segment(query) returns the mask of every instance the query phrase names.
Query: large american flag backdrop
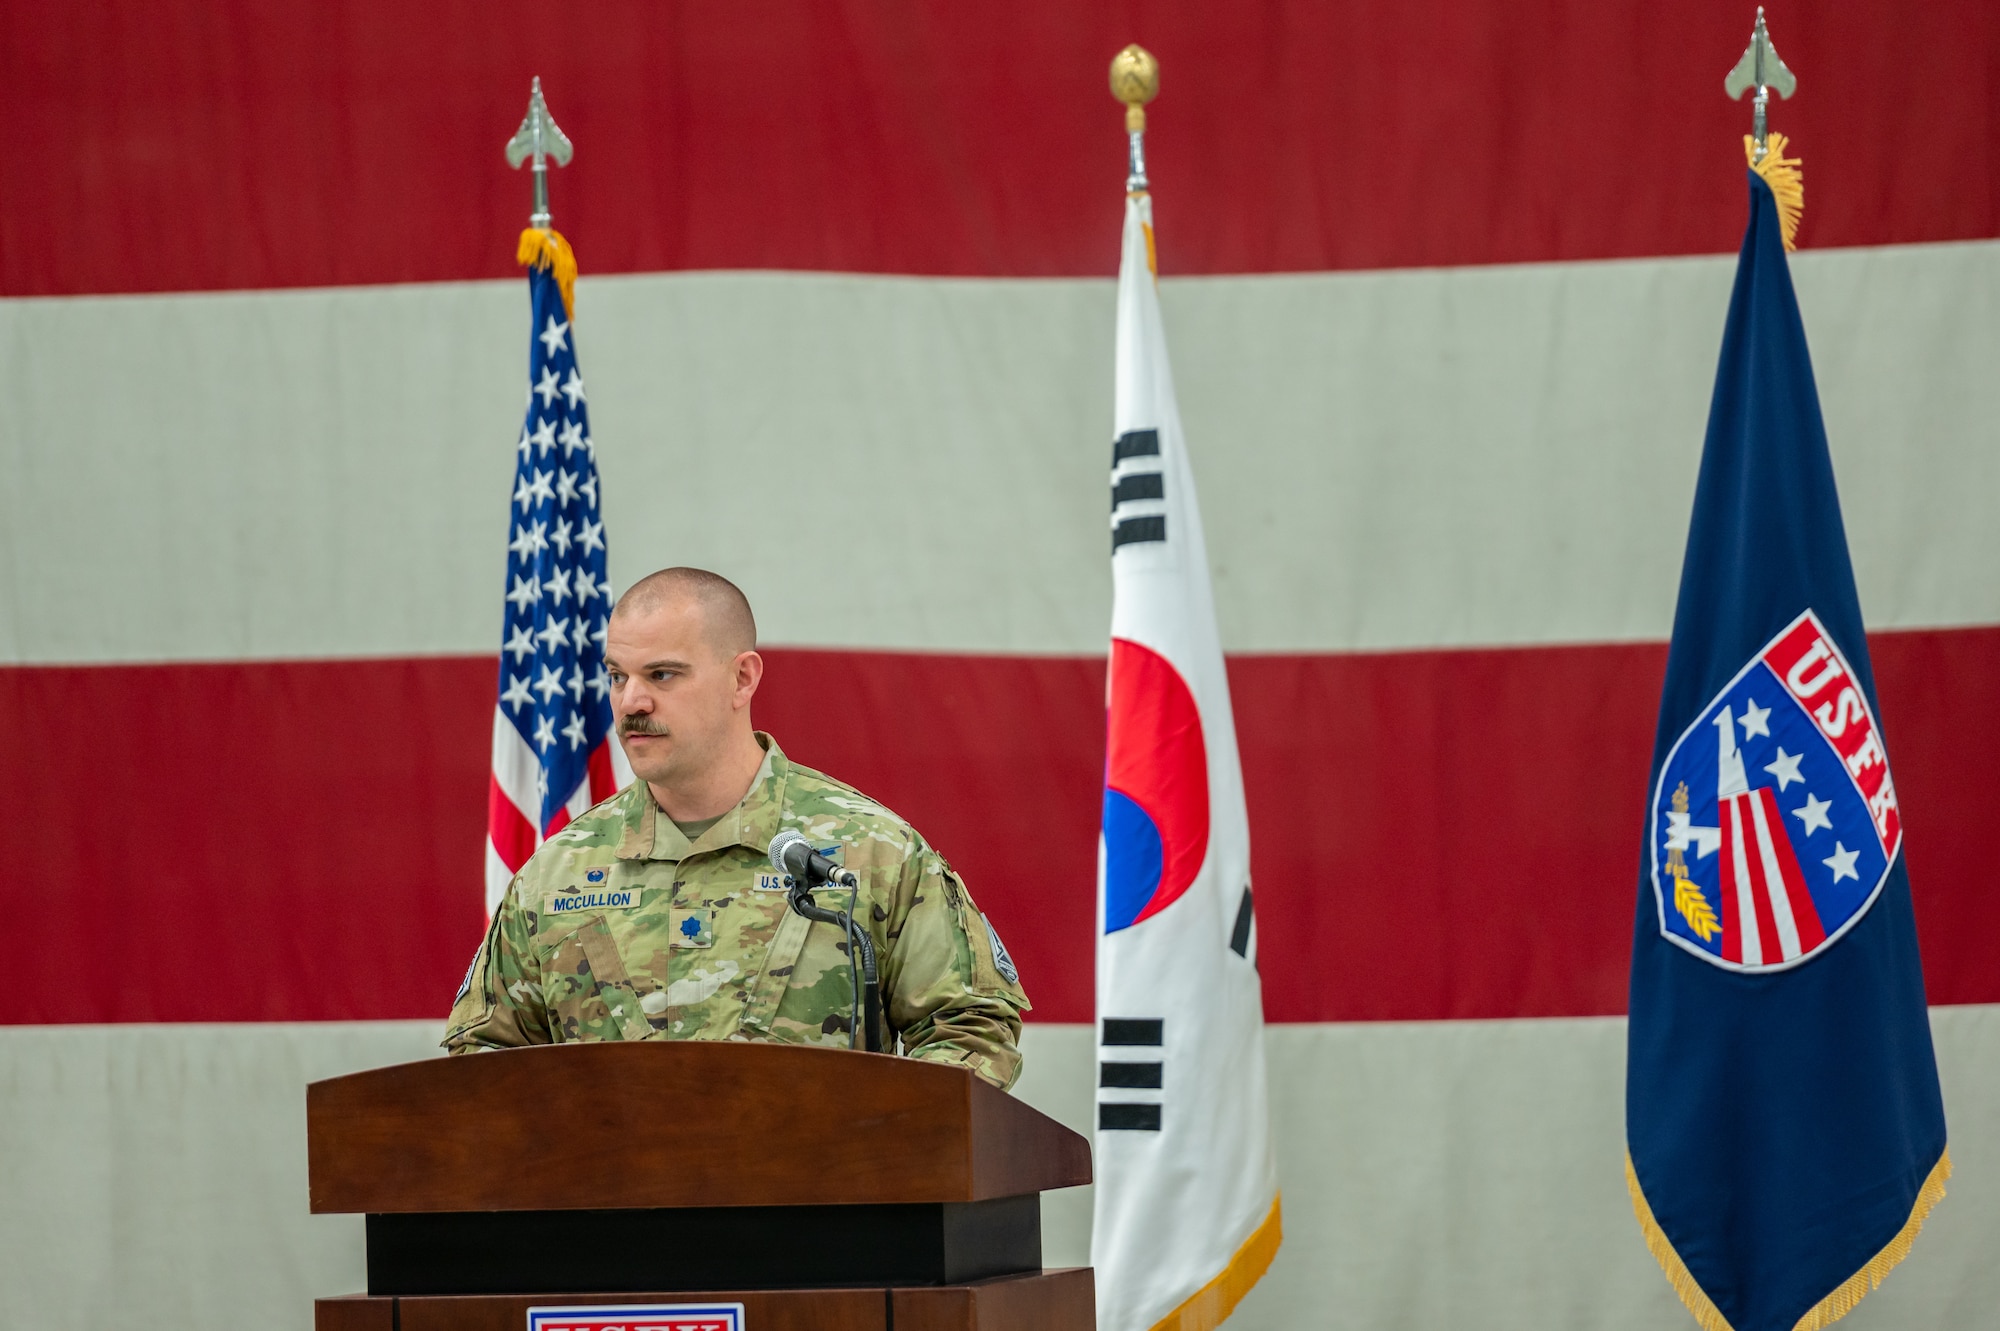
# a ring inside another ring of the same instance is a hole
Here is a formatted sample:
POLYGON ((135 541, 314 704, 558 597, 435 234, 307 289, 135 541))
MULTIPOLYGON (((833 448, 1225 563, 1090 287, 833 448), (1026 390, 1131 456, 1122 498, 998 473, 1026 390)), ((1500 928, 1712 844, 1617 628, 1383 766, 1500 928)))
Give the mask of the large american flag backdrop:
MULTIPOLYGON (((1146 145, 1163 235, 1161 295, 1203 506, 1248 796, 1286 1243, 1240 1325, 1412 1325, 1681 1327, 1685 1315, 1636 1235, 1620 1173, 1625 991, 1646 770, 1679 566, 1744 202, 1745 107, 1720 92, 1753 17, 1747 4, 1276 3, 1268 6, 606 3, 561 18, 522 3, 300 6, 112 2, 47 8, 0 46, 0 106, 11 129, 0 220, 0 904, 13 932, 0 1062, 0 1322, 305 1325, 307 1296, 361 1286, 359 1224, 306 1216, 300 1086, 308 1078, 427 1053, 481 931, 495 715, 566 760, 595 744, 591 651, 541 618, 514 650, 522 523, 603 522, 618 538, 588 600, 669 563, 718 568, 747 589, 771 650, 756 715, 800 760, 838 772, 909 817, 963 870, 1004 934, 1035 1000, 1024 1096, 1081 1125, 1091 1104, 1093 882, 1104 757, 1105 489, 1123 134, 1104 68, 1132 40, 1163 62, 1146 145), (584 267, 565 357, 587 343, 590 399, 533 396, 527 460, 518 450, 528 309, 513 254, 528 187, 500 153, 536 73, 577 152, 551 189, 584 267), (516 484, 594 458, 602 488, 573 512, 516 484), (811 504, 825 538, 801 544, 774 494, 811 504)), ((1806 163, 1808 205, 1793 266, 1818 374, 1892 753, 1958 1175, 1915 1254, 1853 1323, 1971 1326, 2000 1300, 2000 968, 1990 811, 2000 803, 2000 375, 1998 10, 1977 0, 1770 8, 1800 93, 1771 112, 1806 163)), ((1051 1262, 1088 1252, 1086 1196, 1048 1202, 1051 1262)))

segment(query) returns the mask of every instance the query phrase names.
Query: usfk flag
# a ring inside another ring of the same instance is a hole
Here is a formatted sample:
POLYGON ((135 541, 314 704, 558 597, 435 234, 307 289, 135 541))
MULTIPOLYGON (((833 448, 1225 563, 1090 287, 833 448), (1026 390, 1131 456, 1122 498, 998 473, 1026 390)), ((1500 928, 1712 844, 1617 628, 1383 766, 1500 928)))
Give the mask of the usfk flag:
POLYGON ((1127 198, 1119 285, 1111 530, 1114 599, 1108 693, 1108 741, 1101 842, 1097 990, 1099 1075, 1093 1258, 1102 1331, 1204 1331, 1219 1324, 1268 1267, 1280 1241, 1280 1211, 1268 1125, 1262 1015, 1245 804, 1228 684, 1218 637, 1201 523, 1175 399, 1154 277, 1150 198, 1142 192, 1127 198))
MULTIPOLYGON (((1749 221, 1731 299, 1692 516, 1658 725, 1631 973, 1627 1098, 1628 1182, 1646 1241, 1705 1331, 1814 1331, 1843 1315, 1903 1257, 1951 1171, 1903 845, 1904 828, 1802 324, 1786 262, 1778 201, 1762 174, 1751 173, 1749 221)), ((1773 177, 1787 186, 1782 137, 1772 136, 1773 177)))

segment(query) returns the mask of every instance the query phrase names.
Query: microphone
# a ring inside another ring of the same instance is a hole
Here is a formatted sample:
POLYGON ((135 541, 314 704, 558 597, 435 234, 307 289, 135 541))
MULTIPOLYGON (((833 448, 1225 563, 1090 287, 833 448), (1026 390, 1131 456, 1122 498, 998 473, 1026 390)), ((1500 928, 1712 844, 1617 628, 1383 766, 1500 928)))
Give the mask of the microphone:
POLYGON ((801 832, 787 828, 773 838, 769 846, 769 859, 774 869, 790 876, 807 890, 822 885, 858 888, 858 879, 853 872, 842 868, 815 850, 801 832))
POLYGON ((876 955, 872 937, 846 912, 816 905, 811 894, 814 887, 830 885, 858 890, 858 877, 816 851, 801 832, 786 828, 772 839, 767 850, 773 868, 791 878, 790 908, 808 920, 830 924, 842 929, 848 941, 848 955, 853 1002, 849 1023, 850 1047, 882 1053, 881 999, 876 955), (860 1041, 865 1030, 865 1045, 860 1041))

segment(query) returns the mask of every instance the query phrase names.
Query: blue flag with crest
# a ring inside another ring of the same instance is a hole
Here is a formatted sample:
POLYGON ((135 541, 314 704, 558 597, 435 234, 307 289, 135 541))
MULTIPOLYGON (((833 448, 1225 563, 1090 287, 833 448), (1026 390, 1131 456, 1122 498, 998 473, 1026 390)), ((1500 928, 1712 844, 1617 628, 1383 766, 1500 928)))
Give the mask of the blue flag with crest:
POLYGON ((1818 400, 1772 189, 1752 171, 1749 218, 1730 304, 1691 520, 1652 763, 1631 976, 1627 1093, 1628 1185, 1650 1248, 1706 1331, 1810 1331, 1840 1318, 1906 1254, 1950 1170, 1895 788, 1818 400))

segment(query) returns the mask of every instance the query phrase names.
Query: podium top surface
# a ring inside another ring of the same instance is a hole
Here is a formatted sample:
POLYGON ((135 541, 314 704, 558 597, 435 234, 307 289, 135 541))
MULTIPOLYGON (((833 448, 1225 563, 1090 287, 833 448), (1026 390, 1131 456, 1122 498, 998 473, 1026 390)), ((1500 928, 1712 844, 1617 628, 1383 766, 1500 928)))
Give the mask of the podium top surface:
POLYGON ((313 1213, 457 1211, 970 1202, 1084 1184, 1092 1178, 1086 1139, 960 1068, 899 1057, 768 1043, 712 1042, 605 1042, 530 1047, 396 1065, 314 1083, 307 1090, 310 1199, 313 1213))

